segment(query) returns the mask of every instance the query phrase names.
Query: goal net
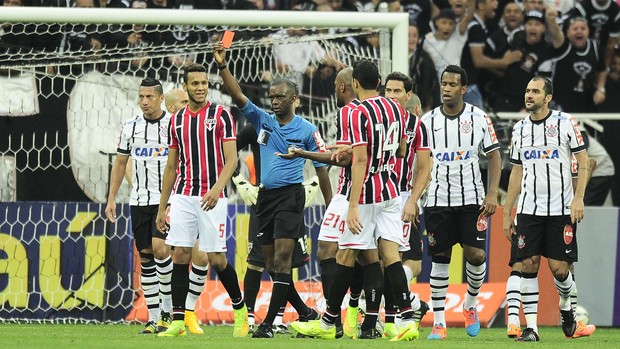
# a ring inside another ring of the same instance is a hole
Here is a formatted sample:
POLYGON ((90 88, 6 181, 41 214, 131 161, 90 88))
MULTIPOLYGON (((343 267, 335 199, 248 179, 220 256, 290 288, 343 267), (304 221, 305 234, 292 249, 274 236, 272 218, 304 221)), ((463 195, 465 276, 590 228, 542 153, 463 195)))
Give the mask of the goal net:
MULTIPOLYGON (((128 202, 130 189, 124 181, 118 195, 118 224, 106 222, 104 211, 111 167, 116 155, 117 138, 123 121, 140 113, 137 94, 141 79, 151 77, 160 79, 166 91, 181 86, 183 67, 192 62, 207 66, 210 81, 209 100, 231 107, 231 99, 223 88, 211 55, 212 43, 225 30, 235 30, 235 40, 229 52, 229 67, 247 95, 257 104, 268 109, 267 91, 270 81, 279 76, 293 80, 299 85, 302 103, 297 112, 319 127, 328 144, 334 143, 336 104, 334 97, 334 77, 340 69, 361 58, 373 59, 387 73, 394 67, 406 70, 406 51, 395 45, 394 37, 406 49, 406 15, 311 13, 289 12, 79 9, 3 8, 0 20, 0 212, 0 319, 22 321, 94 321, 99 322, 146 321, 147 315, 139 282, 139 262, 132 243, 128 202), (393 41, 378 40, 387 34, 393 41)), ((311 262, 295 273, 301 295, 319 308, 325 307, 317 277, 316 241, 324 207, 318 201, 305 212, 311 262)), ((228 257, 242 280, 246 269, 248 209, 233 191, 229 202, 228 257)), ((230 322, 232 318, 230 303, 214 272, 210 276, 195 311, 203 323, 230 322)), ((267 282, 256 300, 257 320, 267 308, 270 287, 267 282)), ((232 108, 239 127, 244 123, 243 117, 232 108)), ((292 319, 292 310, 287 309, 286 321, 292 319)), ((240 151, 241 161, 249 153, 240 151)))

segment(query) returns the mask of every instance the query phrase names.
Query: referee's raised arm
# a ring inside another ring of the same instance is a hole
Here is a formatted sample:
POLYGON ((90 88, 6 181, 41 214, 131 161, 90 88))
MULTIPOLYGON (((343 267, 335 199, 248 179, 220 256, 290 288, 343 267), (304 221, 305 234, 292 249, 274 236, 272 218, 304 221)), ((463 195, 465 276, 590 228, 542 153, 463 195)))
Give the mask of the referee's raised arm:
POLYGON ((219 41, 218 43, 214 43, 213 49, 213 53, 214 59, 216 63, 225 87, 228 93, 231 97, 236 106, 241 109, 248 103, 248 99, 243 93, 237 81, 230 71, 227 66, 226 57, 226 52, 219 41))

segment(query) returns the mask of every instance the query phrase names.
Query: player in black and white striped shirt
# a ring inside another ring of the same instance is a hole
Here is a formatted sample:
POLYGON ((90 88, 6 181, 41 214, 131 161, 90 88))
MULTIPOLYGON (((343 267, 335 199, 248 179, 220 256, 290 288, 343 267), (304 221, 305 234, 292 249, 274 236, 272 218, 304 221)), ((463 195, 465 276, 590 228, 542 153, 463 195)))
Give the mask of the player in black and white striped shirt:
POLYGON ((160 108, 164 98, 162 86, 158 80, 147 78, 142 81, 139 90, 139 104, 143 114, 137 115, 124 123, 119 139, 116 159, 110 175, 110 186, 107 205, 105 211, 107 217, 113 224, 116 220, 116 209, 115 198, 124 176, 129 159, 132 158, 132 188, 130 200, 130 210, 134 240, 141 257, 141 282, 149 314, 149 320, 141 333, 150 334, 160 331, 164 331, 171 320, 172 306, 171 293, 163 291, 170 288, 172 266, 169 247, 165 245, 165 236, 156 229, 155 222, 161 191, 161 185, 168 152, 167 144, 170 115, 160 108), (157 321, 160 314, 160 296, 161 298, 161 318, 157 321))
POLYGON ((423 116, 422 120, 428 133, 428 140, 433 162, 430 185, 427 190, 427 200, 425 208, 425 219, 430 253, 433 261, 430 277, 430 282, 434 315, 434 329, 427 339, 445 339, 447 335, 444 307, 448 282, 448 271, 453 245, 458 243, 462 245, 467 262, 466 267, 468 287, 468 293, 463 304, 466 331, 469 336, 475 336, 479 333, 480 325, 477 314, 476 299, 486 274, 486 236, 488 225, 488 217, 494 213, 496 208, 501 164, 499 146, 492 123, 484 111, 462 100, 467 88, 467 75, 463 69, 450 64, 443 72, 441 78, 441 91, 443 104, 423 116), (479 166, 479 149, 483 150, 489 158, 489 190, 486 197, 479 166))
POLYGON ((577 331, 583 335, 590 335, 583 330, 593 329, 576 323, 570 297, 575 285, 568 265, 577 261, 576 224, 584 218, 583 200, 589 171, 589 161, 578 125, 571 115, 547 108, 554 92, 550 79, 538 76, 529 82, 525 91, 525 108, 531 115, 515 124, 513 130, 510 159, 513 165, 504 212, 503 228, 506 236, 510 237, 514 229, 512 209, 520 193, 517 208, 517 259, 523 262, 522 295, 533 295, 524 300, 524 312, 531 315, 526 316, 527 327, 517 341, 539 341, 536 319, 536 309, 538 301, 538 273, 541 255, 546 256, 560 297, 560 309, 563 331, 566 337, 573 337, 577 331), (576 190, 573 195, 571 153, 575 155, 578 165, 578 177, 576 190))

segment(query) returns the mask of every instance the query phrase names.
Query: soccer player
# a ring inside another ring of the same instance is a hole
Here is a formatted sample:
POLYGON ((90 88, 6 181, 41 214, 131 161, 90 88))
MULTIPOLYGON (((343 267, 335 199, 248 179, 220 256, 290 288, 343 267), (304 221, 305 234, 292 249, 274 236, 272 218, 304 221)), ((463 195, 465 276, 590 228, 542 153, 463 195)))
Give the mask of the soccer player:
MULTIPOLYGON (((574 118, 568 114, 548 109, 554 95, 551 80, 537 75, 529 82, 525 91, 525 106, 530 116, 515 124, 512 135, 510 159, 513 166, 510 177, 503 221, 503 232, 509 237, 514 228, 512 210, 519 196, 517 207, 517 259, 522 261, 522 293, 531 295, 524 302, 524 312, 528 313, 526 307, 537 308, 539 288, 537 275, 539 268, 541 255, 546 256, 560 299, 559 305, 563 331, 566 337, 572 337, 578 332, 584 336, 595 327, 587 327, 575 321, 574 310, 571 305, 571 294, 575 286, 569 264, 577 261, 576 224, 583 219, 584 213, 583 199, 590 167, 582 136, 574 118), (571 152, 579 163, 577 185, 574 195, 571 177, 571 152)), ((516 341, 540 341, 535 313, 526 317, 527 327, 516 341)))
MULTIPOLYGON (((292 327, 302 334, 327 339, 335 338, 335 324, 343 298, 351 282, 355 261, 359 257, 364 269, 364 283, 375 286, 370 292, 366 292, 367 312, 360 329, 359 339, 372 339, 382 336, 375 329, 383 287, 383 279, 377 249, 380 253, 385 272, 394 292, 393 296, 402 315, 402 327, 395 341, 416 339, 419 335, 417 325, 413 320, 413 312, 406 278, 399 255, 399 248, 404 247, 409 243, 403 237, 397 172, 395 171, 396 157, 404 157, 406 149, 404 114, 399 104, 389 99, 379 96, 376 89, 381 81, 377 66, 369 60, 358 60, 353 67, 353 88, 361 103, 350 116, 350 123, 352 150, 350 197, 345 230, 339 240, 336 275, 328 294, 327 309, 320 321, 312 321, 307 323, 293 322, 292 327)), ((343 152, 349 151, 345 145, 343 152)), ((339 154, 333 154, 337 160, 339 154)))
POLYGON ((427 339, 435 340, 447 338, 445 315, 445 301, 448 284, 448 272, 452 251, 452 246, 458 243, 462 246, 466 262, 466 268, 468 291, 463 304, 466 331, 469 336, 477 336, 480 329, 476 305, 478 293, 486 275, 486 236, 489 216, 495 212, 496 207, 501 165, 499 146, 492 123, 484 111, 464 101, 463 97, 466 93, 468 81, 467 75, 461 67, 450 65, 443 71, 441 79, 441 92, 443 105, 430 111, 421 118, 427 130, 433 164, 425 211, 425 221, 432 264, 430 279, 431 296, 434 315, 434 327, 427 339), (486 196, 479 165, 479 149, 485 152, 489 160, 489 188, 486 196))
MULTIPOLYGON (((298 149, 294 149, 287 154, 278 154, 284 158, 293 159, 299 157, 332 165, 342 166, 337 191, 326 209, 319 233, 317 257, 319 261, 324 298, 329 299, 329 289, 335 277, 335 273, 337 268, 336 257, 338 250, 338 239, 344 233, 348 200, 348 194, 350 190, 350 161, 335 161, 331 159, 331 152, 311 152, 298 149)), ((338 73, 334 81, 335 86, 337 106, 340 108, 336 119, 337 130, 336 145, 350 145, 349 126, 349 119, 351 114, 360 103, 355 97, 352 85, 352 67, 347 67, 338 73)), ((360 265, 356 263, 352 282, 350 287, 351 293, 345 321, 343 326, 340 318, 336 318, 336 338, 341 337, 340 331, 345 335, 355 338, 358 336, 358 320, 359 306, 358 302, 363 284, 363 272, 360 265)))
MULTIPOLYGON (((202 335, 204 332, 199 323, 194 311, 196 305, 204 286, 207 275, 209 262, 207 254, 199 249, 199 243, 197 240, 194 244, 191 255, 191 267, 189 277, 189 287, 185 303, 185 323, 190 333, 202 335)), ((180 110, 186 107, 189 102, 189 97, 187 92, 179 88, 175 88, 166 93, 164 102, 167 110, 172 114, 176 113, 180 110)))
MULTIPOLYGON (((413 90, 413 80, 405 74, 398 72, 392 72, 386 78, 384 93, 386 98, 390 98, 398 102, 404 110, 404 120, 406 127, 406 134, 407 145, 405 158, 396 160, 396 170, 399 176, 399 185, 403 222, 402 226, 404 238, 408 241, 407 248, 400 249, 403 262, 403 267, 407 280, 407 285, 421 273, 422 249, 421 233, 417 226, 419 219, 419 211, 417 203, 426 187, 430 178, 430 155, 425 128, 418 117, 407 110, 408 101, 414 97, 413 90), (412 182, 414 171, 414 158, 416 162, 416 181, 412 182)), ((394 322, 397 308, 394 300, 386 287, 390 283, 386 277, 384 287, 386 322, 384 329, 384 337, 393 338, 398 335, 398 330, 394 322)), ((422 310, 415 315, 417 323, 429 309, 428 305, 412 294, 412 308, 422 310)), ((418 114, 420 105, 418 100, 418 114)))
POLYGON ((228 110, 207 100, 208 80, 206 70, 202 65, 190 65, 184 70, 183 87, 189 97, 189 105, 175 114, 171 119, 168 133, 169 143, 169 157, 165 168, 161 199, 157 216, 157 227, 161 232, 169 230, 165 222, 168 199, 170 199, 170 229, 165 243, 175 247, 172 255, 173 261, 172 284, 173 306, 173 322, 167 331, 157 334, 163 337, 173 337, 187 335, 184 323, 185 313, 185 303, 189 287, 189 266, 192 248, 198 237, 200 250, 206 252, 209 260, 231 298, 235 322, 233 332, 233 337, 244 337, 248 334, 247 311, 239 286, 235 270, 226 260, 227 195, 226 186, 236 168, 237 158, 235 139, 235 124, 228 110), (174 195, 170 196, 174 189, 174 195))
POLYGON ((154 224, 161 193, 162 173, 167 157, 167 151, 160 151, 166 148, 166 138, 161 136, 161 132, 167 130, 171 116, 160 108, 164 98, 162 86, 158 80, 147 78, 141 81, 139 89, 139 105, 143 113, 126 121, 122 127, 117 149, 118 153, 111 172, 108 200, 105 211, 107 217, 112 223, 116 222, 116 209, 115 198, 123 179, 130 157, 133 158, 133 170, 130 203, 132 230, 136 247, 140 255, 141 271, 141 283, 149 315, 149 319, 141 334, 152 334, 166 330, 171 321, 172 305, 170 286, 172 264, 169 247, 164 243, 165 235, 159 232, 154 224))
MULTIPOLYGON (((296 147, 313 151, 327 151, 318 128, 294 113, 294 104, 298 97, 297 87, 293 82, 283 79, 276 79, 270 86, 269 93, 273 114, 269 114, 255 105, 243 93, 235 78, 227 68, 225 51, 219 43, 214 45, 214 57, 224 84, 234 103, 254 126, 258 134, 257 142, 261 145, 261 188, 258 195, 256 208, 259 228, 258 236, 267 268, 274 271, 272 295, 266 317, 253 334, 253 338, 273 338, 273 321, 286 300, 289 289, 293 287, 291 275, 292 254, 296 243, 306 232, 299 228, 304 225, 303 209, 305 202, 305 191, 302 184, 305 159, 288 160, 279 158, 275 153, 287 153, 289 148, 296 147)), ((326 165, 314 161, 316 171, 326 204, 330 202, 332 194, 326 165)), ((307 319, 315 318, 318 314, 308 306, 307 314, 298 314, 307 319)))

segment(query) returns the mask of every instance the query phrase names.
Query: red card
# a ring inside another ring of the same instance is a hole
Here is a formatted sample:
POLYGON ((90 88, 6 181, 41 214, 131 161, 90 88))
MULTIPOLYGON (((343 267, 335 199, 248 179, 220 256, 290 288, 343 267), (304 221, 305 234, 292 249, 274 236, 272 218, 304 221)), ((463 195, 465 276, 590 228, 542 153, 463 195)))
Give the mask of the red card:
POLYGON ((231 31, 225 31, 222 38, 221 43, 223 48, 230 48, 235 34, 235 32, 231 31))

